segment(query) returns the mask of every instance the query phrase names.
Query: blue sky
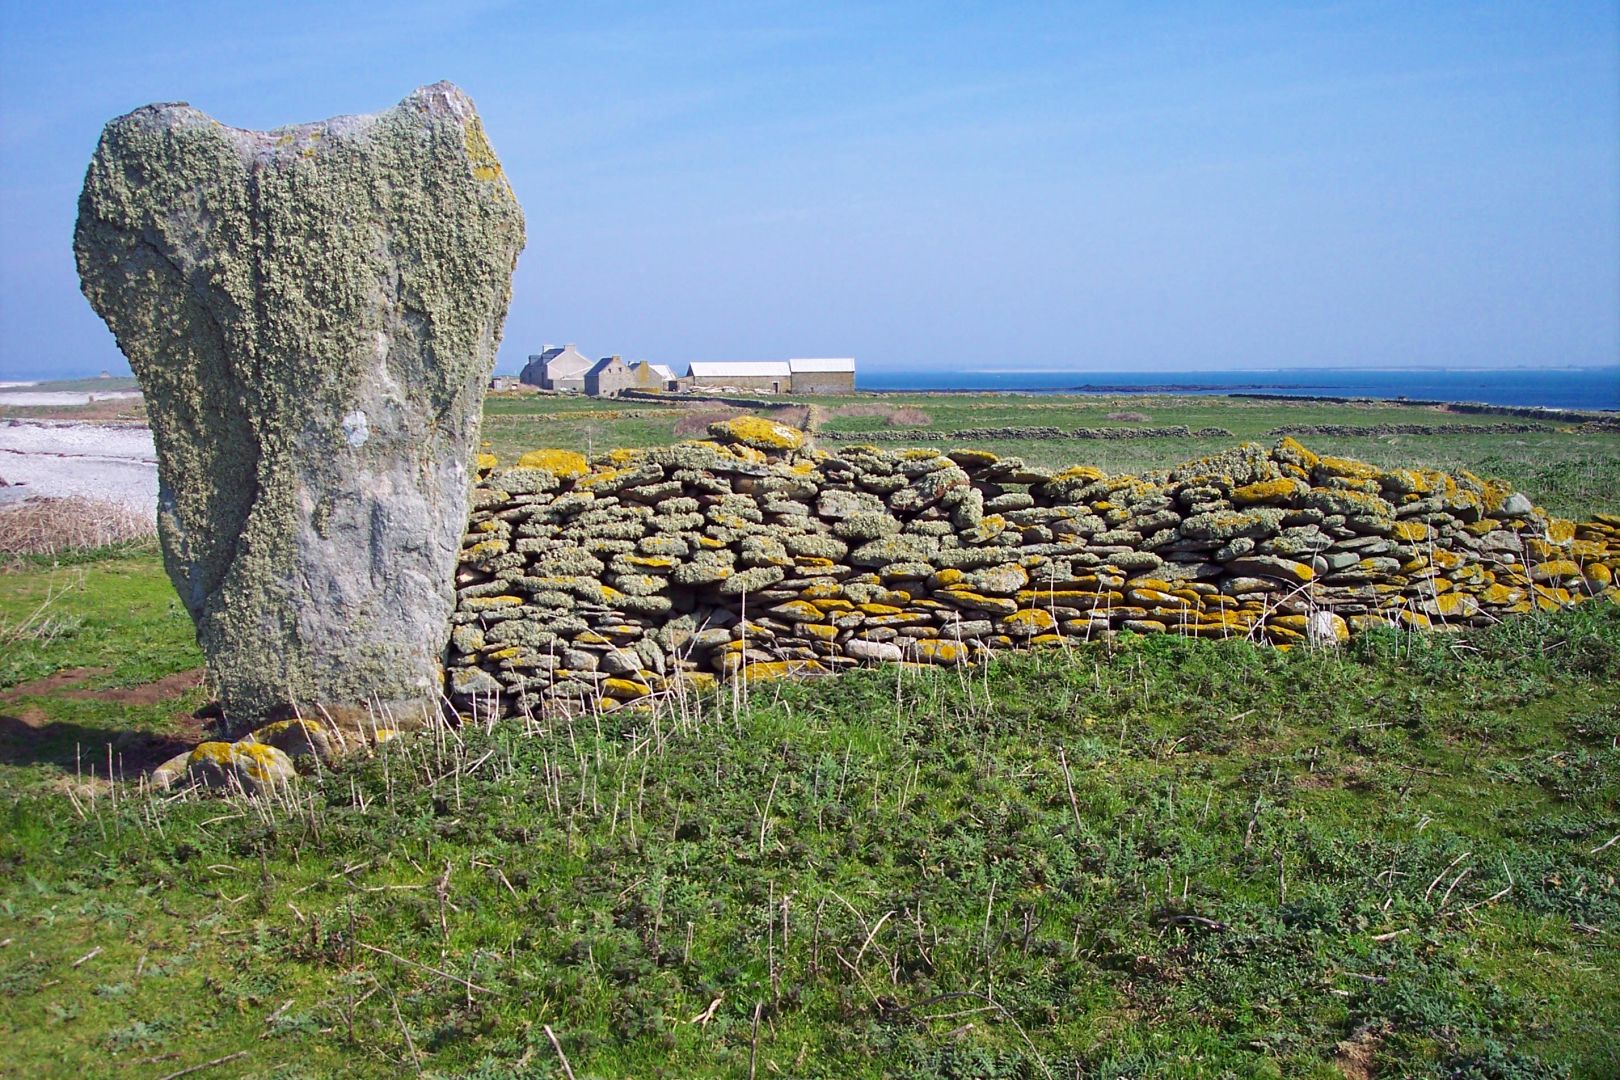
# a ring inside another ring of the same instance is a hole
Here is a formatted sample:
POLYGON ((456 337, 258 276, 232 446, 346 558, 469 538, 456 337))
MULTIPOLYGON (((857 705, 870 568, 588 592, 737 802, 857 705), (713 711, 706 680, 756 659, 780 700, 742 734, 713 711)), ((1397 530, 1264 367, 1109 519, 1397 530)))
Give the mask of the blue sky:
POLYGON ((528 217, 530 244, 520 260, 499 368, 512 371, 545 341, 662 362, 853 354, 867 370, 921 366, 1125 371, 1267 366, 1612 364, 1620 361, 1620 4, 1590 3, 775 4, 259 3, 0 3, 0 379, 128 369, 79 292, 70 246, 78 190, 102 123, 150 100, 186 100, 231 125, 260 128, 388 107, 418 85, 448 77, 473 95, 528 217))

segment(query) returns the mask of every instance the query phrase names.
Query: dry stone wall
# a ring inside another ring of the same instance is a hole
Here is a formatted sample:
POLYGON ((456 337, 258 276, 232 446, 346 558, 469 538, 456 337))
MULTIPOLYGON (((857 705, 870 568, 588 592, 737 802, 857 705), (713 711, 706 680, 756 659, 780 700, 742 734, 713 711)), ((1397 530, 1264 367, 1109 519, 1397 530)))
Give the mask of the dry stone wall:
POLYGON ((727 679, 822 673, 870 663, 954 664, 977 661, 995 650, 1131 631, 1248 638, 1283 646, 1338 642, 1367 627, 1443 628, 1481 625, 1519 613, 1619 595, 1620 516, 1579 524, 1550 516, 1501 484, 1423 469, 1384 470, 1358 461, 1320 456, 1287 437, 1271 448, 1251 443, 1162 472, 1114 477, 1083 465, 1053 473, 981 450, 808 449, 802 432, 755 417, 717 422, 708 441, 609 453, 594 461, 564 451, 538 451, 501 470, 485 455, 460 565, 448 675, 448 693, 462 707, 477 699, 506 713, 598 708, 727 679))

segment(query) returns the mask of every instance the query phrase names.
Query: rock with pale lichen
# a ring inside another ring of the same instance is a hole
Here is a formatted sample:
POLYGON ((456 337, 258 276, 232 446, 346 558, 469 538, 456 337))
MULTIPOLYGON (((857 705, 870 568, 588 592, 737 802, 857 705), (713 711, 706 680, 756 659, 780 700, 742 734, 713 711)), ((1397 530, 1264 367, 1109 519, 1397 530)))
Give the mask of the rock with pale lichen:
POLYGON ((470 100, 451 84, 423 87, 388 111, 258 132, 231 128, 184 104, 149 105, 108 123, 88 169, 74 245, 85 294, 113 331, 144 390, 160 463, 159 529, 167 569, 193 619, 231 726, 243 729, 297 704, 363 723, 382 713, 405 721, 436 702, 454 598, 452 583, 466 512, 483 390, 492 367, 523 232, 523 218, 470 100))

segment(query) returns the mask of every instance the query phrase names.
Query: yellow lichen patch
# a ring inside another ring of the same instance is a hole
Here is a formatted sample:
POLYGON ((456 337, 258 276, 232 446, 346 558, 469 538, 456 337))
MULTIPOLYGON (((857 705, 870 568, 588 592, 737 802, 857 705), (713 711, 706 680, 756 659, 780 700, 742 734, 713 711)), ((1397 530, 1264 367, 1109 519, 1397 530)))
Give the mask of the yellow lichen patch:
POLYGON ((1291 437, 1284 437, 1278 442, 1274 454, 1278 459, 1307 469, 1314 468, 1320 460, 1318 456, 1291 437))
POLYGON ((718 438, 726 439, 754 449, 782 451, 798 449, 804 444, 805 434, 796 429, 761 417, 743 416, 710 425, 710 433, 718 438))
POLYGON ((189 763, 209 763, 220 766, 229 766, 233 758, 234 748, 232 743, 220 741, 208 741, 198 745, 191 751, 189 763))
POLYGON ((1419 542, 1429 539, 1432 533, 1431 527, 1422 522, 1407 520, 1403 520, 1395 523, 1392 535, 1394 539, 1406 542, 1419 542))
POLYGON ((943 664, 959 663, 967 658, 967 650, 961 643, 939 639, 922 639, 914 641, 912 645, 918 657, 929 662, 943 664))
POLYGON ((1494 513, 1500 509, 1507 499, 1513 492, 1512 486, 1500 480, 1484 480, 1482 484, 1482 497, 1485 508, 1488 512, 1494 513))
POLYGON ((507 647, 484 654, 484 658, 488 660, 497 661, 514 658, 521 655, 522 650, 517 647, 507 647))
POLYGON ((476 560, 484 557, 504 554, 509 548, 508 541, 497 537, 479 541, 466 548, 463 552, 463 558, 467 560, 476 560))
POLYGON ((1552 582, 1567 578, 1576 578, 1584 576, 1581 567, 1573 561, 1565 559, 1558 559, 1541 563, 1531 568, 1530 573, 1531 579, 1538 583, 1552 582))
POLYGON ((1274 502, 1285 499, 1302 489, 1303 485, 1297 480, 1287 477, 1281 477, 1275 479, 1253 483, 1234 490, 1231 495, 1231 501, 1238 506, 1244 506, 1274 502))
POLYGON ((480 473, 485 473, 490 471, 497 467, 499 461, 495 454, 484 452, 480 452, 475 457, 475 468, 480 473))
POLYGON ((770 458, 764 450, 739 443, 731 443, 725 447, 728 454, 750 464, 766 464, 770 458))
POLYGON ((1554 587, 1536 586, 1534 590, 1534 603, 1537 608, 1543 611, 1554 611, 1567 606, 1574 602, 1574 598, 1568 590, 1560 587, 1554 587))
POLYGON ((878 603, 863 603, 858 606, 858 610, 865 614, 873 616, 890 616, 904 614, 903 609, 895 606, 878 603))
POLYGON ((398 737, 400 733, 397 729, 389 728, 376 728, 371 732, 373 744, 378 745, 390 741, 398 737))
POLYGON ((1437 548, 1428 553, 1431 564, 1439 568, 1447 570, 1458 568, 1466 562, 1466 558, 1459 553, 1439 548, 1437 548))
POLYGON ((494 610, 522 606, 524 601, 521 597, 510 595, 499 595, 490 597, 473 597, 461 601, 461 605, 464 610, 473 611, 494 610))
MULTIPOLYGON (((698 541, 699 545, 707 549, 711 549, 716 550, 729 547, 728 541, 708 536, 699 536, 698 541)), ((729 568, 727 572, 729 575, 729 568)))
POLYGON ((651 693, 651 688, 643 683, 616 677, 610 677, 602 681, 601 688, 602 692, 608 696, 620 700, 633 700, 646 696, 651 693))
POLYGON ((1584 576, 1591 585, 1598 589, 1606 588, 1615 581, 1613 572, 1606 564, 1593 562, 1584 567, 1584 576))
POLYGON ((1563 544, 1570 542, 1575 538, 1575 522, 1566 519, 1554 518, 1548 521, 1546 525, 1546 533, 1547 539, 1554 543, 1563 544))
POLYGON ((997 455, 989 451, 974 449, 958 449, 947 452, 947 456, 957 465, 967 470, 976 470, 995 464, 999 459, 997 455))
POLYGON ((822 641, 833 641, 837 637, 838 629, 832 625, 821 623, 805 623, 799 625, 797 629, 800 634, 822 641))
POLYGON ((589 491, 612 484, 624 475, 622 470, 613 468, 605 468, 600 470, 591 472, 578 478, 575 482, 575 490, 589 491))
POLYGON ((1107 479, 1107 474, 1095 467, 1084 465, 1075 465, 1058 472, 1051 477, 1052 482, 1075 481, 1095 482, 1107 479))
POLYGON ((465 128, 464 143, 473 177, 477 180, 484 182, 500 181, 509 194, 510 189, 505 183, 502 168, 487 138, 480 119, 474 115, 465 128))
POLYGON ((764 661, 749 663, 741 669, 742 677, 747 681, 765 681, 799 675, 824 674, 827 670, 821 663, 811 660, 791 660, 787 661, 764 661))
POLYGON ((1053 629, 1056 624, 1052 614, 1039 608, 1029 608, 1013 612, 1001 620, 1001 628, 1006 631, 1023 630, 1045 631, 1053 629))
POLYGON ((638 448, 617 448, 607 452, 606 459, 611 465, 622 468, 639 460, 645 455, 645 451, 638 448))
POLYGON ((1477 611, 1477 601, 1469 594, 1453 591, 1434 596, 1429 602, 1430 608, 1440 617, 1448 618, 1469 617, 1477 611))
POLYGON ((285 754, 270 745, 259 743, 238 744, 233 748, 236 755, 246 759, 245 769, 250 778, 261 782, 285 778, 287 771, 287 759, 285 754))
POLYGON ((590 471, 589 463, 585 456, 573 451, 558 449, 538 449, 523 454, 518 461, 518 466, 544 470, 564 480, 571 479, 584 475, 590 471))
POLYGON ((854 610, 854 606, 850 601, 836 597, 819 597, 808 602, 819 611, 823 613, 846 612, 854 610))
POLYGON ((665 556, 626 555, 625 560, 626 564, 639 569, 655 570, 668 569, 678 564, 675 559, 665 556))
POLYGON ((1382 472, 1377 466, 1353 459, 1330 456, 1320 456, 1314 468, 1322 475, 1364 480, 1377 480, 1382 476, 1382 472))
POLYGON ((717 684, 717 678, 712 674, 707 672, 687 671, 680 674, 676 681, 689 691, 702 692, 714 689, 717 684))

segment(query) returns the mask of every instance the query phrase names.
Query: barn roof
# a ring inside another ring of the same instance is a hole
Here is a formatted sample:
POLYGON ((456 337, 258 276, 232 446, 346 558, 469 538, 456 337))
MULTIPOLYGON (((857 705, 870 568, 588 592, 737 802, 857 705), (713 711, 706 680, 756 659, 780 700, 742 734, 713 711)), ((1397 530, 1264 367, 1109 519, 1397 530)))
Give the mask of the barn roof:
POLYGON ((688 377, 713 378, 738 377, 784 377, 792 375, 789 363, 785 361, 728 362, 719 361, 699 361, 690 363, 688 377))
POLYGON ((790 370, 795 373, 824 373, 835 372, 852 373, 856 370, 854 358, 795 358, 788 361, 790 370))

